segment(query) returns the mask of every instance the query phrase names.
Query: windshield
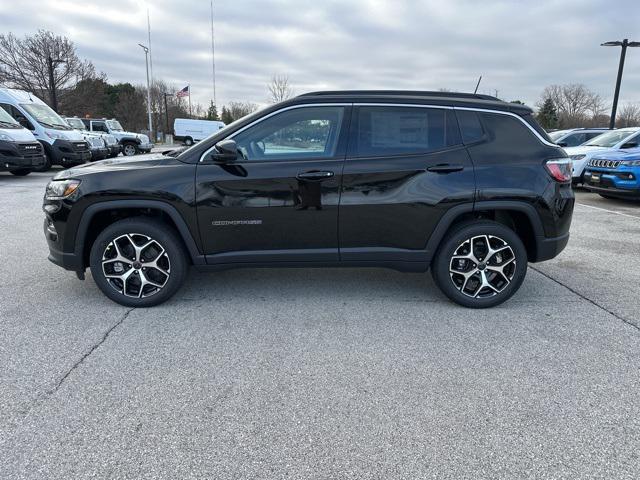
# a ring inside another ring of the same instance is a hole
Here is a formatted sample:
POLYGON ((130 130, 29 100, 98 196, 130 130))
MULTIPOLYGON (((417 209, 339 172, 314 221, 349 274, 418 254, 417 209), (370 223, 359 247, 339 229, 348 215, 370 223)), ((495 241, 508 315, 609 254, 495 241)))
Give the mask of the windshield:
POLYGON ((85 126, 81 119, 75 118, 67 118, 66 120, 69 125, 73 128, 79 130, 85 130, 85 126))
POLYGON ((567 131, 557 131, 549 133, 548 132, 548 136, 552 139, 551 140, 555 142, 567 133, 567 131))
POLYGON ((117 131, 124 131, 124 130, 121 124, 116 120, 109 120, 106 122, 110 130, 117 131))
POLYGON ((21 127, 17 121, 11 117, 1 106, 0 109, 0 123, 3 127, 16 128, 21 128, 21 127))
POLYGON ((609 148, 614 146, 626 138, 638 132, 637 131, 621 130, 608 132, 593 138, 587 143, 583 145, 590 146, 607 147, 609 148))
POLYGON ((46 127, 62 130, 69 130, 70 128, 66 122, 56 113, 51 108, 46 105, 31 103, 26 104, 21 104, 21 107, 25 109, 37 122, 46 127))

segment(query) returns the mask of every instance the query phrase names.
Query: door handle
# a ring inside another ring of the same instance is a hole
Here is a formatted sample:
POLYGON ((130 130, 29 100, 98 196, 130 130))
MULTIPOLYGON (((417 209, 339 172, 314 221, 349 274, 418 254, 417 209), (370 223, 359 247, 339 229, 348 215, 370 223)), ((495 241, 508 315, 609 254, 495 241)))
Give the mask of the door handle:
POLYGON ((427 168, 427 171, 431 172, 440 173, 450 173, 464 170, 464 166, 459 164, 437 164, 439 165, 434 165, 427 168))
POLYGON ((308 172, 299 173, 297 176, 298 179, 317 181, 323 180, 334 176, 334 172, 330 171, 310 171, 308 172))

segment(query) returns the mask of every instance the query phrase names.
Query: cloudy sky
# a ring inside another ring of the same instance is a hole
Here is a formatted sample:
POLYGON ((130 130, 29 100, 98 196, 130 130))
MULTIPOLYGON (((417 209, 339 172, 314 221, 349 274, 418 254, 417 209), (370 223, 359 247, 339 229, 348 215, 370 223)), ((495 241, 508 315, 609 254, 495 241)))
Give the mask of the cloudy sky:
MULTIPOLYGON (((273 74, 287 74, 297 93, 319 89, 431 89, 446 88, 458 91, 472 91, 479 75, 483 76, 480 92, 497 94, 505 100, 520 99, 533 106, 546 84, 582 82, 608 100, 612 97, 620 49, 600 47, 600 42, 625 38, 640 41, 640 0, 538 0, 534 1, 392 0, 214 0, 218 104, 234 100, 267 101, 266 85, 273 74)), ((153 73, 179 89, 190 82, 194 101, 206 104, 212 96, 209 0, 83 0, 22 0, 17 8, 11 8, 11 0, 0 0, 0 30, 21 35, 43 28, 72 38, 80 55, 88 58, 114 82, 145 83, 144 55, 137 43, 147 43, 147 4, 151 13, 153 73)), ((620 102, 640 102, 640 47, 629 50, 620 102)))

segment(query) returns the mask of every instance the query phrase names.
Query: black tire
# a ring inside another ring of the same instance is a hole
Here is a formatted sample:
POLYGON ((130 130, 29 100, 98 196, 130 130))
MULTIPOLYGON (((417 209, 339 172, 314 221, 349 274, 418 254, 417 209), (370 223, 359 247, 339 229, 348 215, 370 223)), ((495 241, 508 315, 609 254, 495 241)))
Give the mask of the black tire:
POLYGON ((442 292, 455 303, 470 308, 486 308, 498 305, 509 299, 520 287, 525 277, 527 269, 527 253, 522 241, 513 230, 497 222, 484 220, 478 220, 458 225, 446 234, 437 251, 431 266, 433 279, 442 292), (477 264, 469 258, 460 258, 456 260, 459 264, 453 265, 453 256, 468 255, 469 240, 478 237, 472 254, 476 260, 481 260, 477 264), (481 257, 489 251, 482 248, 482 244, 495 250, 503 249, 487 257, 481 257), (502 269, 505 273, 501 277, 496 269, 502 269), (467 281, 462 273, 469 275, 467 281))
POLYGON ((44 163, 42 166, 34 168, 33 171, 38 172, 45 172, 51 169, 52 163, 49 154, 45 151, 44 155, 45 159, 44 163))
POLYGON ((190 137, 186 137, 184 140, 184 144, 187 146, 192 146, 193 144, 194 143, 192 138, 190 137))
POLYGON ((122 305, 130 307, 151 307, 164 302, 173 296, 184 282, 188 271, 189 262, 180 239, 173 229, 164 223, 145 217, 133 217, 113 223, 100 233, 92 246, 90 254, 90 268, 94 280, 103 293, 112 300, 122 305), (119 262, 115 256, 120 251, 123 258, 131 259, 130 263, 119 262), (119 278, 107 278, 105 272, 128 277, 123 281, 119 278), (148 242, 155 242, 140 250, 139 255, 135 251, 134 242, 138 247, 148 242), (156 257, 157 266, 153 267, 154 257, 162 248, 165 253, 156 257), (157 283, 153 284, 142 284, 150 280, 157 283), (103 268, 103 258, 108 258, 103 268), (119 247, 114 248, 114 240, 119 247), (127 294, 123 293, 124 288, 127 294))
POLYGON ((608 200, 616 199, 616 197, 612 197, 614 196, 599 193, 599 196, 603 197, 601 198, 610 199, 608 200))
POLYGON ((15 170, 11 170, 10 173, 16 176, 25 176, 29 174, 33 170, 29 169, 19 169, 15 170))
POLYGON ((123 156, 133 156, 139 153, 139 152, 138 148, 136 144, 132 142, 128 142, 124 144, 123 145, 122 152, 123 156))

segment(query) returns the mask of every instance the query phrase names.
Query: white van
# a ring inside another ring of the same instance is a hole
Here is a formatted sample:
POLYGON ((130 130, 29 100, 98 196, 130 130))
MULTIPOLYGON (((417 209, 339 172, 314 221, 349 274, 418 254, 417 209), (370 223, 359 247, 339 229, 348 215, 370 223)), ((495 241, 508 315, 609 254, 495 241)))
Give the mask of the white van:
POLYGON ((188 146, 207 137, 225 127, 225 123, 220 121, 200 120, 176 118, 174 122, 174 140, 181 141, 188 146))
POLYGON ((6 111, 21 125, 30 130, 36 139, 42 144, 46 158, 43 170, 47 170, 53 163, 68 167, 84 163, 92 158, 89 146, 81 133, 73 129, 55 112, 45 103, 36 96, 28 92, 16 89, 0 88, 0 106, 6 111))
POLYGON ((19 176, 23 176, 28 174, 32 171, 41 168, 44 164, 45 160, 42 147, 29 130, 23 127, 0 106, 0 171, 8 171, 13 174, 19 176))

